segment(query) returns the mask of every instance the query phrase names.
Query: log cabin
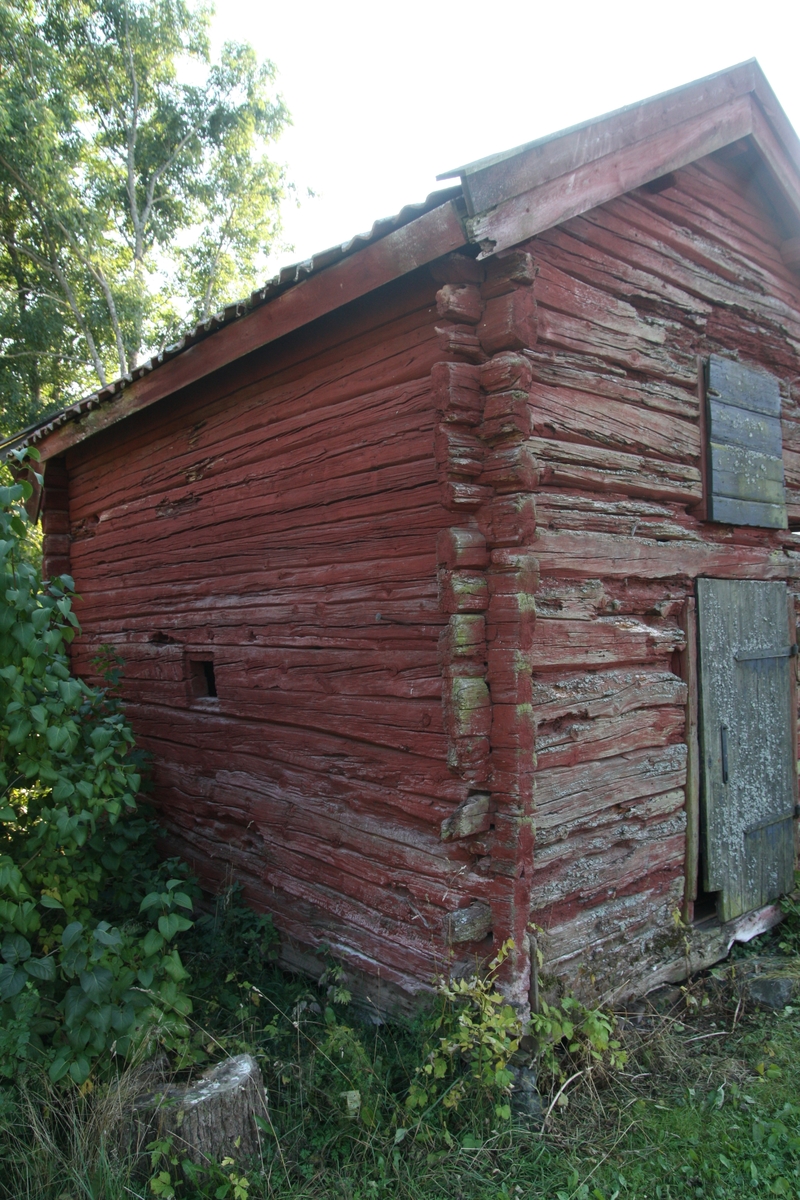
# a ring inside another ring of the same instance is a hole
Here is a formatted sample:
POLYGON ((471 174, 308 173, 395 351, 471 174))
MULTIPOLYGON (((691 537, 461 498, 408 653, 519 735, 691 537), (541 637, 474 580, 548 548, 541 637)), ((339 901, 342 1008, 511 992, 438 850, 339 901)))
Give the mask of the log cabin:
POLYGON ((797 608, 800 591, 800 183, 800 142, 755 60, 441 177, 457 182, 348 243, 286 270, 246 302, 224 310, 133 372, 5 444, 38 446, 43 462, 44 575, 73 575, 83 635, 73 644, 74 668, 89 679, 101 645, 123 655, 126 712, 152 760, 155 797, 170 842, 212 890, 238 879, 252 905, 273 914, 288 967, 314 973, 329 956, 344 965, 364 1002, 377 1011, 412 1008, 442 974, 468 971, 511 938, 502 986, 523 1011, 540 985, 607 1001, 641 993, 710 963, 779 920, 778 898, 793 888, 797 829, 797 608))

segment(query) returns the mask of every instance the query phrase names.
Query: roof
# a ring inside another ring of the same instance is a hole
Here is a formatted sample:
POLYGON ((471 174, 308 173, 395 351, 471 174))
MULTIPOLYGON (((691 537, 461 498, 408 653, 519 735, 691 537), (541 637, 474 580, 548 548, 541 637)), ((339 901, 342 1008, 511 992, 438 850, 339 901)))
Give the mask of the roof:
POLYGON ((749 139, 770 176, 772 196, 786 221, 788 237, 800 232, 800 141, 755 58, 694 82, 506 152, 475 162, 438 177, 459 174, 469 215, 467 226, 470 240, 481 244, 484 253, 494 253, 742 139, 749 139))
POLYGON ((693 82, 549 134, 511 149, 494 154, 439 174, 436 179, 441 181, 461 176, 472 216, 480 208, 480 195, 476 196, 477 208, 473 200, 472 191, 483 178, 491 173, 496 188, 498 172, 491 169, 511 158, 517 159, 516 169, 523 175, 530 159, 543 158, 551 144, 581 141, 589 147, 594 141, 597 154, 610 151, 611 146, 604 146, 601 140, 603 131, 613 126, 617 132, 616 145, 624 144, 626 135, 634 140, 641 135, 642 127, 655 115, 664 127, 685 116, 699 115, 703 110, 715 107, 726 98, 732 98, 745 92, 754 91, 764 106, 774 110, 798 169, 800 169, 800 140, 779 105, 756 59, 752 59, 693 82))
POLYGON ((133 372, 0 445, 0 454, 27 443, 39 442, 44 459, 60 453, 111 424, 248 353, 418 267, 463 247, 479 257, 494 255, 541 232, 734 143, 747 142, 755 175, 771 202, 786 239, 796 246, 800 231, 800 141, 756 61, 751 60, 708 77, 543 138, 447 172, 440 179, 460 175, 460 185, 431 195, 422 204, 406 206, 396 217, 376 222, 371 232, 287 268, 247 300, 214 315, 133 372))

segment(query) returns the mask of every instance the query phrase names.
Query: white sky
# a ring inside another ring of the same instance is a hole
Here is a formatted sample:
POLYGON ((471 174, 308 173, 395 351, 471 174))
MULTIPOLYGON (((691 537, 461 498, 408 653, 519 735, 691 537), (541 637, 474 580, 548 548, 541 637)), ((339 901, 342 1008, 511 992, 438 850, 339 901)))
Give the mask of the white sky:
POLYGON ((437 188, 436 174, 698 78, 756 56, 794 126, 800 132, 800 0, 642 0, 570 0, 561 4, 539 0, 409 0, 391 4, 361 0, 217 0, 214 39, 250 41, 261 56, 273 59, 279 70, 279 87, 295 122, 276 146, 275 157, 285 162, 301 196, 310 186, 318 195, 284 211, 285 237, 295 248, 272 256, 270 272, 370 228, 376 218, 393 214, 437 188))

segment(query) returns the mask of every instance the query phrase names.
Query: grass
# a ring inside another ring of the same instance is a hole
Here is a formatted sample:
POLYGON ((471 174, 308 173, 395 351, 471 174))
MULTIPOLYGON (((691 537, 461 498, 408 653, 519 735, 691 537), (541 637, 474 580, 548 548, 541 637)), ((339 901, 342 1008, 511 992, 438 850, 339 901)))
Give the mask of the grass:
POLYGON ((494 1129, 490 1118, 465 1122, 460 1142, 482 1142, 476 1149, 414 1146, 410 1151, 393 1157, 371 1138, 353 1139, 348 1159, 337 1162, 314 1142, 291 1155, 295 1171, 307 1177, 285 1187, 276 1180, 274 1195, 288 1198, 339 1195, 354 1200, 380 1195, 423 1200, 498 1200, 514 1196, 606 1200, 618 1197, 650 1198, 800 1196, 800 1024, 797 1013, 740 1013, 734 1029, 735 1008, 717 998, 695 1014, 683 1012, 683 997, 675 1012, 650 1015, 624 1036, 631 1056, 624 1072, 605 1080, 591 1077, 556 1107, 545 1136, 523 1128, 494 1129))
MULTIPOLYGON (((658 1005, 645 1004, 622 1020, 621 1035, 629 1058, 622 1071, 606 1072, 602 1065, 565 1064, 565 1073, 583 1072, 556 1100, 560 1083, 551 1079, 545 1103, 552 1106, 544 1131, 496 1116, 494 1098, 474 1089, 455 1111, 441 1100, 420 1116, 408 1113, 403 1104, 417 1065, 425 1062, 426 1028, 361 1025, 346 1006, 345 982, 334 971, 324 987, 312 988, 273 969, 258 969, 252 953, 244 970, 226 934, 228 962, 210 949, 197 948, 192 972, 199 983, 197 1040, 215 1057, 248 1049, 258 1057, 269 1094, 271 1127, 263 1130, 263 1162, 242 1170, 218 1167, 190 1178, 168 1145, 154 1152, 154 1161, 138 1179, 111 1152, 119 1085, 100 1087, 86 1097, 57 1091, 32 1078, 23 1090, 3 1089, 0 1105, 0 1195, 18 1200, 118 1200, 162 1196, 167 1200, 261 1200, 372 1200, 375 1196, 411 1200, 669 1200, 784 1196, 800 1200, 800 1005, 777 1013, 760 1010, 742 1001, 728 970, 706 974, 658 1005), (359 1115, 349 1117, 347 1092, 358 1092, 359 1115)), ((749 949, 774 954, 780 935, 768 935, 749 949)))

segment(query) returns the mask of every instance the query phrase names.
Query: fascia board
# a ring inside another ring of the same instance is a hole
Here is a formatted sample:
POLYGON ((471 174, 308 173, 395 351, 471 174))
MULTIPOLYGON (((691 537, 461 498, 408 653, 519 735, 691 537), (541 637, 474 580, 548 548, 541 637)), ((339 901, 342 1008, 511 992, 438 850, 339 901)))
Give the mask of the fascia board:
POLYGON ((732 68, 532 143, 515 151, 460 169, 468 215, 474 216, 530 190, 637 144, 757 90, 765 105, 797 140, 757 62, 752 60, 732 68))
POLYGON ((758 63, 754 61, 752 65, 754 78, 753 94, 765 118, 782 150, 788 157, 794 169, 800 178, 800 138, 785 113, 758 63))
POLYGON ((482 257, 497 253, 582 213, 607 202, 743 138, 750 136, 795 215, 800 222, 800 178, 765 116, 756 96, 749 92, 647 138, 590 161, 514 197, 467 221, 470 239, 482 246, 482 257))

